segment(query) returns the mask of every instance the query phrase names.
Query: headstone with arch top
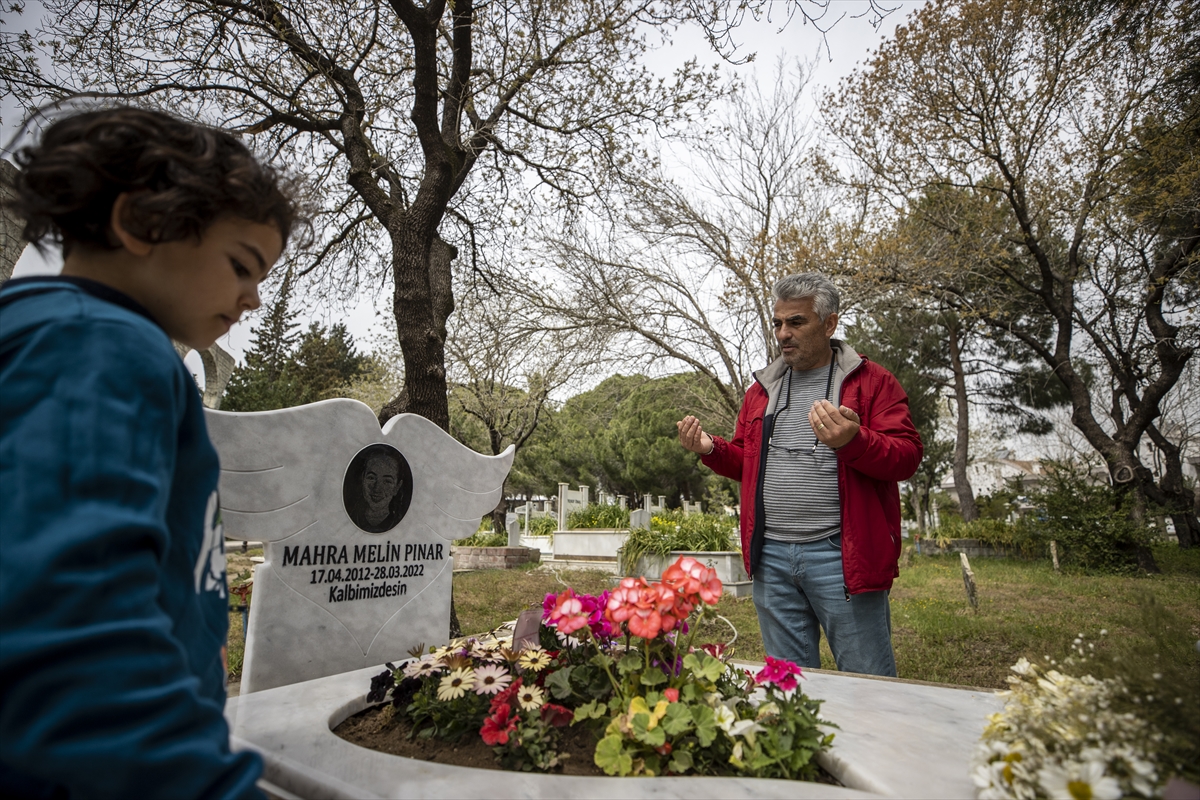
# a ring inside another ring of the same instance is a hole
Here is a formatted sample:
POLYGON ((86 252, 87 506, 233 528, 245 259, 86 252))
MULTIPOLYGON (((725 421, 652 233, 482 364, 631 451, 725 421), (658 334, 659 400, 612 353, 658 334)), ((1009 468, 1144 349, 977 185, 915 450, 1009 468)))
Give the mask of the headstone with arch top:
POLYGON ((208 429, 221 457, 220 497, 225 538, 264 542, 264 563, 256 567, 247 634, 241 693, 254 692, 401 659, 415 646, 441 644, 449 640, 452 541, 473 534, 481 518, 496 506, 514 454, 511 447, 499 456, 484 456, 463 446, 430 421, 409 413, 390 418, 381 431, 373 410, 356 400, 334 399, 299 407, 256 413, 207 412, 208 429))

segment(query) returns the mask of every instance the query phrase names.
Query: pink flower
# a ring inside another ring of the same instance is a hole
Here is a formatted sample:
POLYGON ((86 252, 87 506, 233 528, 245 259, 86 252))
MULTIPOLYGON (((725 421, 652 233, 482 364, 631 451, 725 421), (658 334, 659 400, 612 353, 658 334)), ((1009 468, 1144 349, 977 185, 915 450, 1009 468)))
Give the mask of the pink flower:
POLYGON ((634 612, 634 608, 641 592, 641 588, 648 586, 644 578, 638 578, 626 577, 621 580, 617 587, 611 591, 605 606, 605 617, 615 625, 619 625, 629 619, 634 612))
POLYGON ((802 676, 801 668, 792 662, 766 656, 766 667, 753 677, 757 684, 769 683, 784 691, 791 691, 798 686, 796 676, 802 676))
POLYGON ((661 581, 681 595, 694 605, 697 599, 709 605, 716 604, 723 592, 723 587, 714 569, 708 568, 691 556, 682 556, 664 572, 661 581))
POLYGON ((547 619, 547 624, 555 626, 563 635, 568 635, 589 624, 589 615, 584 609, 583 604, 579 598, 575 596, 573 590, 569 588, 556 598, 556 602, 547 619))
POLYGON ((676 688, 669 688, 664 690, 663 694, 667 701, 671 703, 677 702, 679 697, 679 690, 676 688))

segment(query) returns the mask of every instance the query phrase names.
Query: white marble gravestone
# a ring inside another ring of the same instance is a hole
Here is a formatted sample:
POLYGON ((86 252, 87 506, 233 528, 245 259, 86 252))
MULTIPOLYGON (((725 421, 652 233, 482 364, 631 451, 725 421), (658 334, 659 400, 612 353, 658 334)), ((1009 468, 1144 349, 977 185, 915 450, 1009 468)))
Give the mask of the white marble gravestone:
POLYGON ((410 413, 391 418, 381 430, 371 409, 356 400, 338 399, 292 408, 258 413, 207 412, 208 429, 221 458, 220 497, 225 538, 264 542, 264 563, 256 567, 240 692, 253 692, 402 659, 412 646, 442 644, 448 639, 452 569, 450 543, 474 533, 481 517, 495 508, 514 455, 511 447, 499 456, 483 456, 463 446, 431 422, 410 413))

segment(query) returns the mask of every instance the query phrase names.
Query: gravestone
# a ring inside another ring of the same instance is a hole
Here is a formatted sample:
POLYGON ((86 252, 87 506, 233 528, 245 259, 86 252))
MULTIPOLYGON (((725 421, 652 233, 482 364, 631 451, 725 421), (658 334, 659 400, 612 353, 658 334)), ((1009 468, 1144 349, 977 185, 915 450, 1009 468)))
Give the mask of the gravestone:
POLYGON ((481 517, 495 508, 514 455, 511 447, 499 456, 484 456, 464 447, 430 421, 409 413, 390 418, 381 431, 373 411, 357 400, 337 399, 294 408, 254 413, 206 412, 208 427, 221 459, 220 498, 225 538, 264 542, 264 563, 256 567, 246 643, 241 692, 254 692, 405 658, 411 647, 445 643, 449 637, 451 576, 450 542, 473 534, 481 517))
POLYGON ((570 512, 580 510, 589 504, 589 498, 590 486, 580 485, 577 490, 569 490, 569 484, 560 481, 557 506, 558 520, 558 530, 568 530, 568 521, 570 512))
POLYGON ((648 529, 650 527, 651 511, 644 509, 637 509, 630 512, 630 528, 635 529, 644 528, 648 529))

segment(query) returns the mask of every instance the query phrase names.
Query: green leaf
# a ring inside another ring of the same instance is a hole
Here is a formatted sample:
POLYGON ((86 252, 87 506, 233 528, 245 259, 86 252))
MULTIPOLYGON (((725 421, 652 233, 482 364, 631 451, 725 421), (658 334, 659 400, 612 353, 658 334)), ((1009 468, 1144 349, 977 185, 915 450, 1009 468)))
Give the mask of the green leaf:
POLYGON ((693 768, 694 764, 690 751, 681 749, 673 752, 672 757, 668 765, 668 769, 672 772, 681 774, 686 772, 693 768))
POLYGON ((545 681, 545 686, 549 688, 552 694, 555 699, 563 699, 569 697, 572 693, 572 689, 570 683, 570 674, 574 668, 573 666, 566 666, 550 674, 545 681))
POLYGON ((593 664, 603 669, 612 665, 613 659, 609 656, 603 653, 597 653, 590 659, 589 663, 593 664))
POLYGON ((632 771, 632 757, 625 751, 623 739, 618 735, 604 736, 597 745, 594 757, 594 763, 608 775, 626 776, 632 771))
POLYGON ((688 669, 697 677, 705 679, 710 682, 715 682, 725 671, 725 664, 721 660, 705 653, 702 660, 693 653, 684 656, 683 666, 688 669))
POLYGON ((607 706, 594 701, 590 701, 579 706, 575 709, 572 724, 584 720, 601 718, 607 714, 607 706))
POLYGON ((686 732, 691 728, 693 721, 692 714, 688 706, 682 703, 677 702, 669 705, 663 719, 660 724, 667 734, 673 737, 678 736, 686 732))
POLYGON ((650 714, 638 713, 633 716, 631 723, 632 733, 637 740, 652 747, 662 746, 666 740, 665 732, 661 726, 649 727, 651 720, 650 714))
POLYGON ((617 663, 617 668, 620 675, 624 676, 637 671, 643 667, 643 659, 637 653, 626 653, 617 663))
POLYGON ((667 675, 660 670, 652 668, 641 676, 640 683, 646 686, 657 686, 666 683, 668 679, 667 675))
POLYGON ((717 737, 719 729, 716 723, 714 710, 706 706, 693 706, 691 712, 697 738, 702 747, 708 747, 717 737))

